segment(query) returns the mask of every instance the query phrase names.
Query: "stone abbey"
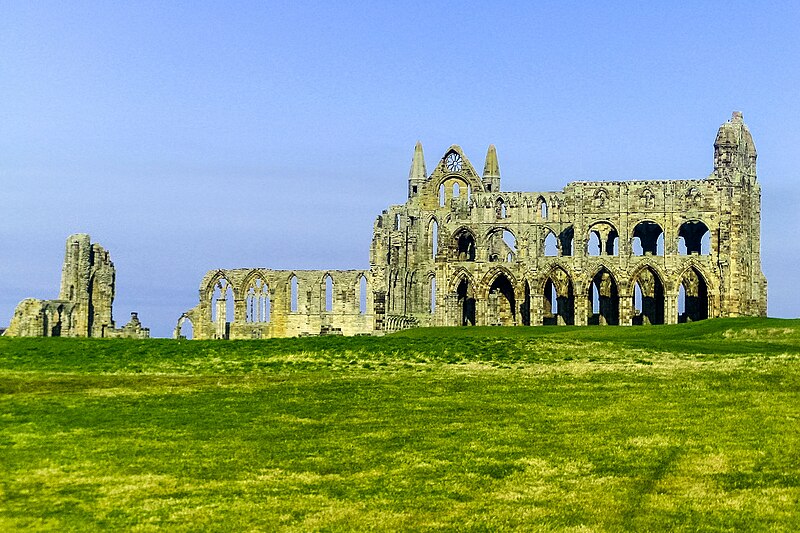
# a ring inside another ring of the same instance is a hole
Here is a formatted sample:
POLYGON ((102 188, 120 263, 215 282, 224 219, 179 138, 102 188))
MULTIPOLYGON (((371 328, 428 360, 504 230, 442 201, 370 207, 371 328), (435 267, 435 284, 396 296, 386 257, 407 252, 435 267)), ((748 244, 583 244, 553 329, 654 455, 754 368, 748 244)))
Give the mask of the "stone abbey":
POLYGON ((490 146, 480 174, 457 145, 451 146, 428 175, 420 143, 415 149, 408 179, 407 203, 390 207, 375 219, 369 270, 294 271, 262 269, 213 269, 201 280, 198 305, 180 316, 174 336, 181 337, 190 321, 194 339, 241 339, 326 334, 379 334, 412 327, 474 325, 626 325, 671 324, 717 317, 766 316, 767 284, 760 263, 760 187, 756 175, 756 149, 740 112, 720 127, 714 143, 713 172, 703 179, 636 181, 578 181, 554 192, 503 192, 495 146, 490 146))

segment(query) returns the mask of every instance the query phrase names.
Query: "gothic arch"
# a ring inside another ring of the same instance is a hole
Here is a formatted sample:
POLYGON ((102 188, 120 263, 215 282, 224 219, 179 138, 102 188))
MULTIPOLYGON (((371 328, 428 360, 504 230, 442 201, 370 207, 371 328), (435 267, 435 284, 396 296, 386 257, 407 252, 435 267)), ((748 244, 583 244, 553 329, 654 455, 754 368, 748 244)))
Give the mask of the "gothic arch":
POLYGON ((575 305, 574 278, 563 265, 553 264, 542 279, 538 292, 542 296, 544 306, 542 314, 543 318, 542 323, 546 325, 574 325, 575 305))
POLYGON ((487 298, 492 284, 498 277, 502 275, 505 276, 516 290, 518 282, 515 276, 510 271, 510 270, 502 266, 495 266, 486 272, 481 281, 480 288, 480 295, 482 299, 487 298))
POLYGON ((458 286, 462 279, 466 279, 472 287, 475 287, 475 281, 473 277, 467 269, 460 267, 452 274, 448 283, 448 291, 455 292, 458 286))
POLYGON ((708 282, 704 275, 695 266, 689 266, 679 276, 677 290, 677 300, 678 323, 692 322, 706 319, 713 315, 712 306, 711 293, 708 282))
POLYGON ((618 255, 619 251, 619 233, 614 223, 607 219, 600 219, 591 223, 588 229, 586 243, 586 255, 591 256, 611 256, 618 255), (597 254, 593 254, 590 248, 592 236, 596 237, 598 252, 597 254))
POLYGON ((633 255, 642 256, 646 255, 663 256, 665 253, 665 238, 664 225, 652 218, 643 218, 634 224, 630 239, 631 250, 634 251, 634 244, 635 239, 639 239, 642 253, 633 255))
POLYGON ((634 325, 665 324, 666 304, 664 277, 653 264, 641 264, 635 270, 629 281, 629 293, 633 309, 632 321, 634 325), (637 302, 637 298, 641 298, 641 302, 637 302), (640 292, 637 294, 637 286, 640 292))
POLYGON ((596 268, 583 289, 588 301, 588 311, 587 324, 592 325, 620 325, 620 286, 617 277, 609 267, 601 262, 596 268))

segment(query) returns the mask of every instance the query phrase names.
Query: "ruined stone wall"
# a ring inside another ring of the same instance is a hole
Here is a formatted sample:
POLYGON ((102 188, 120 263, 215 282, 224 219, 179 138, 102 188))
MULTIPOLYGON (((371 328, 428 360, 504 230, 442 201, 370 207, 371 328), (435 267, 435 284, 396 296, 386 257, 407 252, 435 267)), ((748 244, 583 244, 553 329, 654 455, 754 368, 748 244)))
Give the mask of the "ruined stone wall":
POLYGON ((334 335, 372 334, 374 327, 373 296, 368 282, 370 275, 369 271, 351 270, 311 271, 305 270, 234 269, 209 271, 200 283, 200 303, 181 317, 175 331, 175 337, 186 336, 186 322, 190 321, 193 339, 245 339, 329 334, 334 335))
POLYGON ((137 315, 133 312, 131 322, 121 329, 115 328, 112 311, 115 289, 115 269, 108 251, 98 244, 92 244, 88 234, 74 234, 67 239, 59 295, 56 300, 25 299, 17 307, 8 329, 3 334, 11 336, 117 337, 144 338, 149 337, 149 329, 142 327, 137 315))
POLYGON ((651 180, 568 183, 562 191, 502 192, 497 150, 490 145, 482 174, 478 173, 458 146, 451 146, 428 175, 420 143, 416 146, 408 181, 408 201, 385 210, 375 221, 368 271, 280 271, 248 269, 209 272, 201 284, 199 305, 182 316, 175 334, 185 320, 192 320, 195 338, 251 338, 339 332, 344 334, 381 333, 412 327, 441 325, 642 324, 676 323, 713 317, 766 315, 766 282, 760 266, 760 190, 755 171, 756 153, 752 138, 739 112, 721 126, 714 142, 714 171, 705 178, 686 180, 651 180), (257 278, 267 287, 273 305, 268 321, 248 319, 248 291, 258 290, 257 278), (356 312, 358 298, 353 287, 363 275, 370 294, 365 312, 356 312), (326 312, 323 285, 327 273, 334 278, 334 307, 326 312), (297 307, 290 307, 290 281, 294 275, 300 286, 297 307), (230 286, 232 296, 220 299, 211 292, 224 292, 230 286))

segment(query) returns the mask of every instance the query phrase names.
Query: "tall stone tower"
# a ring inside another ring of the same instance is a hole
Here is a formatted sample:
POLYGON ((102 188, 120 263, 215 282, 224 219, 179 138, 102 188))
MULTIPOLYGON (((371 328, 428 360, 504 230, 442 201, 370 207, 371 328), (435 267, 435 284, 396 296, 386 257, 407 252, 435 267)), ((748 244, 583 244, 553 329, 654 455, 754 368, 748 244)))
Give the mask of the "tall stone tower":
POLYGON ((714 145, 714 169, 710 179, 715 181, 718 189, 720 227, 717 241, 720 247, 719 266, 722 287, 720 307, 729 316, 766 316, 767 283, 761 268, 760 247, 761 190, 756 173, 757 154, 751 134, 743 119, 742 112, 734 112, 731 119, 720 126, 714 145))
POLYGON ((115 270, 108 251, 98 244, 91 244, 89 234, 74 234, 67 239, 59 296, 59 300, 70 301, 76 305, 73 317, 75 336, 90 336, 103 337, 106 330, 114 329, 112 308, 115 291, 115 270))
POLYGON ((115 268, 109 253, 100 244, 92 243, 88 234, 74 234, 67 238, 59 295, 55 300, 25 299, 17 306, 14 316, 5 335, 14 336, 120 337, 137 338, 149 338, 149 329, 142 327, 136 313, 132 313, 131 321, 124 328, 116 329, 112 313, 112 307, 115 294, 115 268))

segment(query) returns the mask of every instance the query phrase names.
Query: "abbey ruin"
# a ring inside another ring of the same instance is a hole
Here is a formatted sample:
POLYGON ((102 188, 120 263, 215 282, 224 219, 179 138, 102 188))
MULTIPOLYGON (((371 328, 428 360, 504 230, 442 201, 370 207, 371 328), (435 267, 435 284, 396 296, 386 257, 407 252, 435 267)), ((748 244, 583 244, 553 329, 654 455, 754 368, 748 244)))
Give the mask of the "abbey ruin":
POLYGON ((473 325, 626 325, 671 324, 715 317, 766 316, 767 284, 760 265, 760 187, 756 175, 756 149, 740 112, 719 128, 714 144, 713 172, 702 180, 576 181, 555 192, 506 192, 501 189, 500 170, 495 147, 490 145, 481 175, 458 146, 451 146, 428 175, 420 143, 415 149, 408 179, 407 203, 391 206, 375 219, 369 270, 288 271, 257 268, 208 271, 200 284, 198 305, 180 316, 174 336, 181 337, 189 320, 194 339, 240 339, 327 334, 381 334, 411 327, 473 325))
POLYGON ((115 294, 115 268, 108 251, 98 244, 91 243, 89 234, 75 234, 67 238, 59 295, 55 300, 24 299, 16 308, 10 324, 4 335, 11 336, 145 338, 149 337, 149 329, 143 328, 136 313, 131 313, 131 320, 122 328, 116 328, 112 313, 112 307, 115 294))

